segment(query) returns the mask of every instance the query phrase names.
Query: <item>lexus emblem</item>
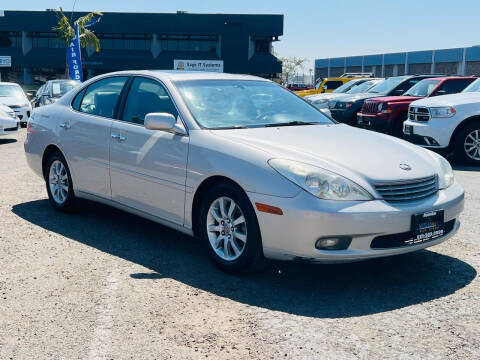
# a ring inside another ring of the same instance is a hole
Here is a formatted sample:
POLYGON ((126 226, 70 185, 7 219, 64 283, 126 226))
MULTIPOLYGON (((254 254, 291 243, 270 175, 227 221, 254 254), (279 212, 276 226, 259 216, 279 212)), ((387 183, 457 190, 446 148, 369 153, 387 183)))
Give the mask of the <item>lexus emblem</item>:
POLYGON ((402 163, 398 166, 403 170, 408 171, 412 170, 411 166, 407 164, 403 163, 402 163))

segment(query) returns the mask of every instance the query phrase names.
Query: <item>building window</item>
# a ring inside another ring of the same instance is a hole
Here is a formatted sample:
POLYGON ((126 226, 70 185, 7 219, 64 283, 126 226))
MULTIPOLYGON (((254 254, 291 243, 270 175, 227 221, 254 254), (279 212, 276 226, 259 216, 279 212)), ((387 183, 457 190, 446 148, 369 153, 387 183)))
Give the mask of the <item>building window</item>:
POLYGON ((52 32, 35 32, 30 34, 32 41, 32 48, 66 48, 66 42, 58 38, 56 33, 52 32))
POLYGON ((161 35, 161 47, 162 51, 174 51, 197 52, 217 52, 218 37, 214 35, 161 35))
POLYGON ((101 49, 110 50, 120 50, 124 49, 131 50, 150 50, 151 46, 151 35, 147 34, 122 34, 104 33, 98 35, 100 42, 101 49))
POLYGON ((0 47, 5 47, 20 48, 22 45, 22 37, 20 32, 15 32, 1 31, 0 34, 0 47))

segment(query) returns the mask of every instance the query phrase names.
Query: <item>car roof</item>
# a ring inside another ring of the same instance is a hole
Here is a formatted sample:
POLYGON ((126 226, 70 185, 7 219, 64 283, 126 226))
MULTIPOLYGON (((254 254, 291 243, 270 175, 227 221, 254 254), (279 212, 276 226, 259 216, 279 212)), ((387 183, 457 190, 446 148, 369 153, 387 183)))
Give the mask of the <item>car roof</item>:
POLYGON ((435 77, 427 79, 429 80, 438 80, 442 81, 449 80, 470 79, 475 79, 478 77, 472 76, 444 76, 442 77, 435 77))
POLYGON ((133 70, 131 71, 120 71, 107 74, 110 75, 148 75, 157 77, 161 79, 167 79, 173 82, 175 81, 196 80, 252 80, 268 82, 270 80, 250 75, 236 74, 212 72, 173 70, 133 70))

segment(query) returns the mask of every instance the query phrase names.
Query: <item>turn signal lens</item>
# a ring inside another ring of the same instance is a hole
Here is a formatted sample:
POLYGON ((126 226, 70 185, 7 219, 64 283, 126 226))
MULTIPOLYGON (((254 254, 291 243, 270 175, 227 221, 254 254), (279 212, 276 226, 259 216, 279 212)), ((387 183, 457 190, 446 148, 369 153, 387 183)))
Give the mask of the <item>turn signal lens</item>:
POLYGON ((256 206, 258 211, 278 215, 283 215, 283 211, 280 208, 265 204, 261 203, 255 203, 256 206))

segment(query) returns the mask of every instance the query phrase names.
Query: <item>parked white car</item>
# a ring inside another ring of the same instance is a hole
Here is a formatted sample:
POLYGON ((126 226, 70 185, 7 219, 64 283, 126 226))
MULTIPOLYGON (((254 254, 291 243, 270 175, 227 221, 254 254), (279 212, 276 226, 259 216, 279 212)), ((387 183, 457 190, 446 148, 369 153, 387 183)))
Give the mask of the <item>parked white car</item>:
POLYGON ((13 110, 5 105, 0 104, 0 136, 10 134, 17 131, 20 127, 20 123, 13 110))
POLYGON ((399 139, 337 123, 293 93, 270 81, 252 76, 198 72, 133 71, 107 74, 91 79, 70 92, 53 104, 34 109, 25 143, 27 161, 34 171, 45 180, 47 193, 53 206, 59 210, 71 210, 76 198, 87 198, 114 206, 199 237, 215 263, 222 268, 231 271, 246 271, 257 268, 264 258, 328 262, 355 261, 410 252, 441 243, 457 231, 464 200, 464 192, 447 161, 439 155, 399 139))
POLYGON ((309 102, 317 108, 322 109, 328 110, 328 101, 342 96, 346 94, 351 94, 367 92, 372 87, 385 79, 379 78, 366 78, 362 79, 353 79, 336 89, 332 92, 305 96, 304 99, 309 102))
POLYGON ((4 82, 0 82, 0 104, 6 105, 14 110, 16 116, 19 120, 22 125, 26 125, 30 116, 32 109, 30 102, 25 94, 23 90, 18 84, 14 83, 4 82))
POLYGON ((419 145, 446 153, 453 152, 456 158, 460 162, 473 165, 480 165, 480 79, 477 79, 460 93, 427 98, 412 102, 409 108, 408 120, 404 122, 404 133, 407 140, 419 145))

